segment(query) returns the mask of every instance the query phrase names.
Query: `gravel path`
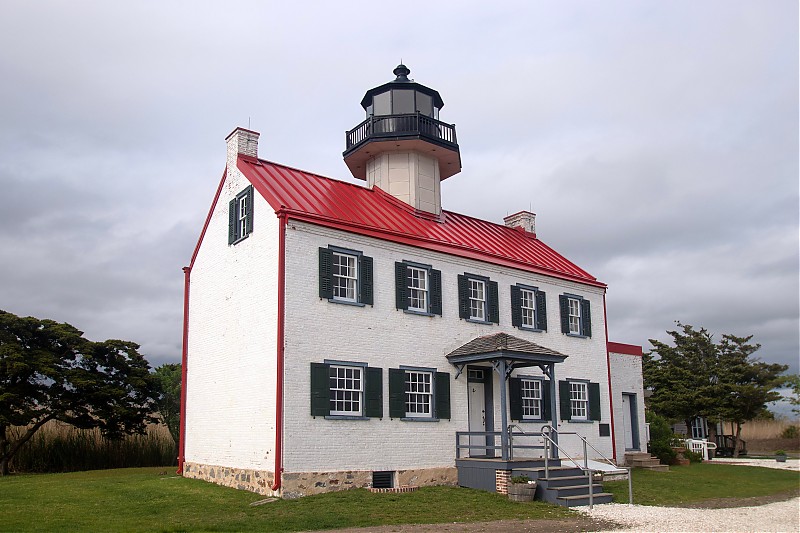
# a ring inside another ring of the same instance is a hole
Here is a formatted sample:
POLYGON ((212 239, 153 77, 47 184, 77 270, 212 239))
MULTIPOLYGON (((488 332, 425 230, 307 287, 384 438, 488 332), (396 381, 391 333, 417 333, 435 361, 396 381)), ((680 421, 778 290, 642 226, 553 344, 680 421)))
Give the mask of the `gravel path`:
MULTIPOLYGON (((706 509, 644 506, 621 504, 607 504, 597 505, 591 511, 586 508, 579 508, 580 512, 593 519, 608 520, 624 525, 624 529, 618 529, 610 531, 667 532, 699 531, 752 532, 758 531, 795 532, 800 531, 800 498, 794 497, 789 500, 754 506, 713 509, 706 509)), ((799 471, 800 461, 792 458, 785 463, 778 463, 773 459, 713 459, 714 463, 772 468, 799 471)))

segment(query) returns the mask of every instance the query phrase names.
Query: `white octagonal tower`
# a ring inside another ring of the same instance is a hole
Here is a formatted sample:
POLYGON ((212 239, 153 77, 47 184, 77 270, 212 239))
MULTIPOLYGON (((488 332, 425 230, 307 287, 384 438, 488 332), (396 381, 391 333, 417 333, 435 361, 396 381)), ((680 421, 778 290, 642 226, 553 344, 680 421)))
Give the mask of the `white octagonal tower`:
POLYGON ((366 120, 347 133, 344 159, 354 177, 365 180, 370 188, 377 187, 420 211, 438 216, 441 212, 440 182, 461 171, 460 153, 456 138, 455 125, 439 121, 439 111, 444 105, 439 92, 408 79, 409 69, 401 64, 394 69, 395 80, 369 90, 360 103, 367 113, 366 120))

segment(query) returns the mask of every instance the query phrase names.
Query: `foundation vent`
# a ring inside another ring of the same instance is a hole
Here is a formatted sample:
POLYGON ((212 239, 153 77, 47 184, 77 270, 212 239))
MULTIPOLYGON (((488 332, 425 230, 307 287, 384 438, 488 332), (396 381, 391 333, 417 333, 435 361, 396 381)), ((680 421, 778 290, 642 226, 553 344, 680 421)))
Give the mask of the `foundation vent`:
POLYGON ((390 489, 394 487, 394 471, 374 471, 372 475, 372 487, 379 489, 390 489))

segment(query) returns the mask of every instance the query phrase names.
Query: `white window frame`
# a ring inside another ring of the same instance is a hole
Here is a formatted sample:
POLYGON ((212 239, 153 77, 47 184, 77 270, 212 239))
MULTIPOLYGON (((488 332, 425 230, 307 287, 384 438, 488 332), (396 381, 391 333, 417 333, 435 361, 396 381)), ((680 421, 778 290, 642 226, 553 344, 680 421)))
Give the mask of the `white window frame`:
POLYGON ((331 269, 332 275, 332 281, 333 299, 339 301, 354 302, 358 302, 359 286, 359 259, 357 255, 333 250, 332 265, 331 269), (340 270, 342 265, 340 261, 343 257, 348 262, 346 274, 342 274, 340 270), (340 280, 345 280, 344 287, 340 286, 340 280), (352 297, 346 294, 352 290, 352 297), (345 292, 344 296, 341 293, 343 288, 345 292), (352 265, 352 273, 350 271, 352 265))
POLYGON ((330 415, 339 416, 362 416, 364 405, 364 366, 330 365, 329 382, 330 400, 330 415), (358 408, 352 408, 355 402, 358 408), (347 405, 350 405, 351 409, 346 409, 347 405))
POLYGON ((406 369, 404 382, 406 414, 404 415, 408 418, 433 418, 434 398, 433 394, 434 372, 418 370, 410 370, 406 369))
POLYGON ((581 309, 581 299, 567 296, 568 306, 569 334, 581 335, 582 331, 581 322, 582 322, 581 309))
POLYGON ((574 381, 569 381, 570 393, 570 407, 571 413, 570 420, 576 420, 580 421, 585 420, 589 420, 589 407, 588 384, 587 382, 574 381))
POLYGON ((532 379, 520 378, 520 386, 522 401, 522 419, 539 420, 543 419, 543 381, 540 379, 532 379))
POLYGON ((429 269, 411 265, 407 265, 408 279, 408 286, 406 287, 408 295, 408 310, 427 313, 430 306, 430 274, 429 269))
POLYGON ((483 280, 472 278, 468 278, 470 316, 470 320, 487 321, 487 283, 483 280))
POLYGON ((524 328, 534 329, 537 327, 536 312, 536 291, 532 289, 520 288, 520 302, 521 324, 524 328))
POLYGON ((247 235, 247 219, 249 211, 249 206, 247 203, 248 195, 244 193, 241 197, 237 198, 237 217, 238 233, 239 237, 247 235))

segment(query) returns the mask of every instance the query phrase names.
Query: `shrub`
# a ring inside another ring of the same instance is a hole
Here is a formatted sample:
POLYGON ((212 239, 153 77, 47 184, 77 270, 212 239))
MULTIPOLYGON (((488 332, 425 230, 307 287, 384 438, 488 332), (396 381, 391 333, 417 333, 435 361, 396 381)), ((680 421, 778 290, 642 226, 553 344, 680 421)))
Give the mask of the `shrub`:
POLYGON ((785 428, 781 434, 780 437, 784 439, 794 439, 800 437, 800 428, 794 425, 790 425, 785 428))
POLYGON ((671 449, 671 442, 674 437, 669 423, 667 419, 649 411, 646 414, 646 420, 650 425, 650 442, 648 445, 648 451, 651 455, 655 456, 664 464, 671 464, 677 454, 671 449))
POLYGON ((530 480, 528 476, 524 475, 520 476, 514 476, 511 478, 511 482, 514 483, 520 483, 524 484, 529 482, 530 480))
POLYGON ((683 452, 684 457, 690 461, 690 463, 701 463, 704 458, 702 454, 698 452, 694 452, 688 449, 683 452))

